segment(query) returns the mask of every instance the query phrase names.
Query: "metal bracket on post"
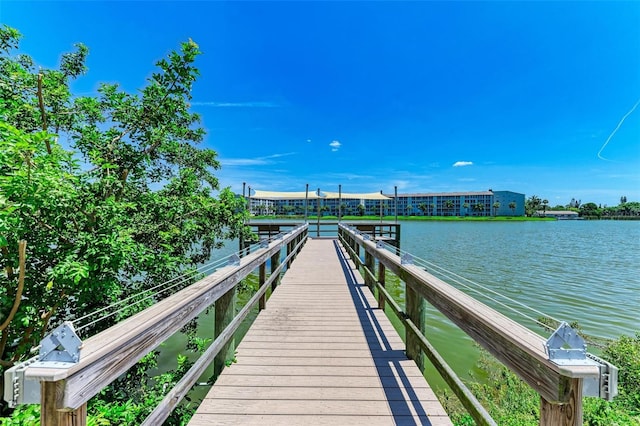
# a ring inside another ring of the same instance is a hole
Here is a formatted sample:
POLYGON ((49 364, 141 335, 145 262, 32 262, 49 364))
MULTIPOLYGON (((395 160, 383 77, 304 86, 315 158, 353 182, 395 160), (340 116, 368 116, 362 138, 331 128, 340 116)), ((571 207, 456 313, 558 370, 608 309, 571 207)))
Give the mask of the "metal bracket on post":
POLYGON ((230 256, 229 256, 228 260, 227 265, 232 266, 239 266, 240 264, 240 257, 236 254, 235 253, 230 256))
POLYGON ((4 372, 4 398, 12 408, 20 404, 40 404, 40 382, 36 379, 27 377, 25 373, 29 367, 34 367, 56 369, 67 369, 80 361, 82 345, 82 341, 77 335, 71 322, 64 322, 47 335, 40 343, 39 355, 12 367, 4 372))
POLYGON ((368 234, 363 234, 363 239, 366 241, 371 239, 371 236, 368 234))
POLYGON ((583 379, 583 395, 597 397, 610 401, 618 394, 617 384, 618 374, 618 368, 606 361, 594 355, 587 353, 587 357, 597 364, 598 364, 600 370, 600 374, 598 378, 587 378, 583 379))
POLYGON ((413 257, 408 253, 406 253, 401 256, 401 263, 402 265, 406 264, 409 265, 413 264, 413 257))
POLYGON ((376 248, 379 249, 384 249, 385 247, 385 243, 383 241, 379 240, 376 243, 376 248))
POLYGON ((26 379, 24 373, 28 367, 38 361, 38 357, 36 356, 12 367, 4 372, 4 398, 10 408, 14 408, 18 405, 23 404, 40 404, 40 384, 38 380, 34 379, 26 379))
POLYGON ((578 335, 577 331, 570 327, 566 322, 562 322, 558 328, 549 338, 545 344, 549 358, 553 362, 558 365, 572 366, 581 365, 598 367, 599 371, 599 376, 587 377, 583 378, 583 396, 598 397, 610 401, 618 394, 617 388, 618 370, 615 366, 587 352, 584 339, 578 335))
POLYGON ((583 338, 578 335, 577 331, 570 327, 566 322, 562 322, 558 328, 554 332, 545 343, 548 355, 550 360, 559 365, 580 365, 575 362, 586 360, 586 345, 583 338))
POLYGON ((52 368, 67 368, 80 361, 82 342, 76 333, 72 323, 70 322, 64 322, 45 337, 40 343, 39 360, 33 366, 52 368))

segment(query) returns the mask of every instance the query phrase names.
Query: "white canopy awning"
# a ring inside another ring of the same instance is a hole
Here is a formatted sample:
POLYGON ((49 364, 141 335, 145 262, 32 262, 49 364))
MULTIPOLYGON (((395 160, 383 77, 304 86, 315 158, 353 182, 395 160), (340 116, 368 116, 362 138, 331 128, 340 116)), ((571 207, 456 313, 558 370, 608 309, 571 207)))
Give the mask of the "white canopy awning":
MULTIPOLYGON (((250 196, 251 198, 268 200, 297 200, 307 198, 305 192, 281 192, 257 190, 252 189, 250 196)), ((375 200, 389 200, 390 198, 378 192, 373 193, 342 193, 341 196, 342 199, 375 200)), ((320 196, 317 195, 316 191, 309 191, 308 195, 308 199, 316 199, 320 198, 329 199, 340 199, 340 194, 337 192, 320 192, 320 196)))
POLYGON ((323 192, 323 193, 327 199, 337 199, 341 197, 343 199, 348 199, 371 200, 387 200, 392 199, 378 192, 374 193, 344 193, 332 192, 323 192))
MULTIPOLYGON (((250 198, 253 198, 271 200, 288 200, 303 199, 307 198, 306 196, 306 192, 277 192, 273 191, 251 190, 250 198)), ((322 198, 317 195, 315 191, 309 191, 308 195, 308 199, 315 199, 322 198)))

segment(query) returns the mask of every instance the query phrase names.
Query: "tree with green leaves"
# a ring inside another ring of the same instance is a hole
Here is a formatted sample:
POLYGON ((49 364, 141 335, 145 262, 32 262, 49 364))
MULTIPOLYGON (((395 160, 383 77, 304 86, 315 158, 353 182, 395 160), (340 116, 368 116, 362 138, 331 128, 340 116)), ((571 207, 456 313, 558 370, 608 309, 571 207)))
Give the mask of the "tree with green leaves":
POLYGON ((512 201, 513 202, 510 202, 508 206, 512 210, 512 214, 516 213, 515 212, 515 210, 517 206, 516 202, 512 201))
POLYGON ((529 217, 533 216, 539 210, 542 203, 542 201, 538 196, 534 195, 530 196, 525 202, 525 214, 529 217))
POLYGON ((581 217, 595 217, 599 218, 601 215, 601 209, 599 209, 598 205, 592 202, 588 202, 581 205, 579 213, 581 217))
MULTIPOLYGON (((0 190, 0 239, 1 265, 5 272, 0 277, 0 365, 5 369, 24 358, 52 326, 64 320, 70 320, 182 274, 209 259, 213 250, 221 246, 223 241, 247 232, 243 224, 247 216, 245 201, 227 189, 220 190, 214 171, 220 167, 214 150, 197 147, 204 137, 199 115, 189 112, 192 86, 199 74, 194 62, 200 53, 196 44, 190 40, 157 63, 157 69, 148 79, 145 87, 135 94, 126 93, 115 84, 102 84, 94 97, 74 97, 68 85, 84 73, 88 49, 79 43, 71 53, 62 55, 59 70, 39 69, 30 57, 24 54, 14 55, 21 37, 17 30, 5 26, 0 29, 0 190), (22 257, 18 249, 20 241, 26 241, 26 252, 22 257), (18 272, 21 261, 26 272, 22 278, 18 272)), ((86 331, 94 332, 107 327, 125 312, 86 331)))

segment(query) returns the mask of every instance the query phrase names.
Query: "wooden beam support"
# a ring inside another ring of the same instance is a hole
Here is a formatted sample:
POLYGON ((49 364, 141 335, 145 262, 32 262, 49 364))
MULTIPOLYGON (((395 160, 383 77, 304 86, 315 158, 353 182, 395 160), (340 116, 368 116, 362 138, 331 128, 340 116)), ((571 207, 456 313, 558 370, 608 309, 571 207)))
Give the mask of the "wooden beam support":
POLYGON ((540 422, 540 426, 583 426, 582 394, 583 384, 583 379, 571 379, 567 378, 565 384, 568 388, 567 392, 569 396, 567 403, 552 403, 541 397, 540 422))
MULTIPOLYGON (((215 302, 215 311, 214 328, 215 338, 218 337, 235 317, 236 291, 235 286, 226 293, 215 302)), ((233 338, 222 347, 218 354, 214 359, 214 377, 216 377, 221 373, 225 366, 226 362, 233 359, 235 355, 235 342, 233 338)))
MULTIPOLYGON (((262 263, 259 268, 259 287, 262 287, 266 280, 266 263, 262 263)), ((259 309, 260 311, 265 309, 266 305, 266 292, 260 297, 259 302, 259 309)))
POLYGON ((65 381, 49 382, 43 381, 41 384, 41 415, 40 424, 43 426, 86 426, 87 422, 87 405, 85 403, 75 410, 70 410, 64 409, 63 400, 65 381))
MULTIPOLYGON (((279 251, 271 256, 271 272, 272 274, 277 270, 280 265, 281 260, 280 259, 280 251, 279 251)), ((273 292, 280 283, 280 278, 278 278, 272 282, 271 287, 271 291, 273 292)))
POLYGON ((365 269, 366 267, 371 274, 364 274, 365 283, 371 291, 373 291, 374 285, 374 281, 372 277, 375 272, 375 260, 372 254, 368 252, 365 252, 365 269))
MULTIPOLYGON (((386 269, 383 264, 379 262, 378 265, 378 278, 377 280, 381 288, 385 288, 386 276, 386 269)), ((385 298, 381 291, 378 291, 378 308, 384 311, 385 307, 385 298)))
MULTIPOLYGON (((406 304, 405 311, 409 319, 415 324, 416 328, 420 330, 421 334, 424 335, 425 331, 426 304, 421 295, 408 285, 406 285, 405 294, 405 302, 406 304)), ((420 371, 424 372, 424 358, 419 340, 416 335, 407 328, 405 331, 406 335, 406 349, 407 357, 415 361, 420 371)))

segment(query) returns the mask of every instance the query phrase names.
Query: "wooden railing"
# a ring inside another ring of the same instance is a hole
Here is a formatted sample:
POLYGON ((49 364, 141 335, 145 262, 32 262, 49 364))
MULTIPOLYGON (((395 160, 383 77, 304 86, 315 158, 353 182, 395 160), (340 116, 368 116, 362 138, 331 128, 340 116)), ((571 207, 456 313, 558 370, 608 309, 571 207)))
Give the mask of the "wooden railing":
POLYGON ((260 309, 265 308, 267 288, 274 288, 278 283, 281 271, 288 265, 306 242, 308 227, 305 223, 240 259, 233 265, 225 266, 208 276, 137 314, 84 341, 79 362, 67 368, 48 368, 42 365, 26 367, 23 372, 25 381, 40 382, 41 424, 46 426, 53 425, 86 425, 86 403, 90 399, 205 309, 215 303, 215 340, 145 421, 144 425, 157 425, 162 423, 213 361, 215 370, 221 370, 225 360, 233 357, 233 348, 230 344, 238 327, 257 303, 260 309), (236 315, 235 313, 235 289, 237 284, 256 269, 259 270, 259 290, 236 315), (271 274, 267 280, 266 266, 269 260, 271 264, 271 274), (286 258, 281 263, 281 252, 286 246, 286 258))
MULTIPOLYGON (((379 221, 347 221, 339 222, 335 220, 322 220, 309 222, 309 235, 317 237, 337 237, 338 233, 338 226, 340 223, 352 226, 362 232, 370 235, 376 239, 382 238, 390 244, 399 247, 400 241, 400 232, 401 226, 399 223, 379 221)), ((281 219, 274 220, 255 220, 248 223, 248 225, 256 236, 263 237, 270 237, 284 231, 287 231, 303 222, 300 221, 281 219)))
POLYGON ((422 368, 422 351, 427 356, 478 424, 487 425, 496 424, 425 338, 424 300, 431 304, 534 389, 541 396, 540 425, 582 426, 582 408, 583 380, 601 380, 601 369, 595 362, 584 365, 559 365, 550 360, 545 345, 546 339, 430 274, 421 267, 403 262, 401 257, 380 246, 368 236, 348 226, 340 225, 339 238, 355 263, 364 270, 365 283, 373 290, 377 288, 379 305, 382 309, 387 302, 406 328, 406 354, 422 368), (397 304, 385 289, 385 275, 388 270, 406 283, 406 306, 404 310, 397 304), (364 253, 364 262, 361 257, 361 248, 364 253))

